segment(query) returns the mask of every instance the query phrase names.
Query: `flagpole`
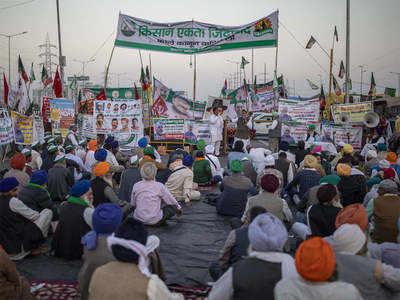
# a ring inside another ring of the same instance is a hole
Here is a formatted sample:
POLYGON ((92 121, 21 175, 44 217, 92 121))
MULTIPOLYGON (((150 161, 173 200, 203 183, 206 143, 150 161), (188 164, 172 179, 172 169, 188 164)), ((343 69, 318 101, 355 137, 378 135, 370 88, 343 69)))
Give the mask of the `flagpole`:
POLYGON ((251 51, 252 59, 252 67, 251 71, 252 77, 252 81, 251 81, 254 86, 254 51, 253 47, 251 51))
MULTIPOLYGON (((274 72, 275 76, 275 81, 277 77, 277 73, 278 57, 279 41, 278 37, 279 33, 279 22, 277 24, 277 34, 276 45, 275 62, 275 68, 274 72)), ((277 102, 277 94, 275 90, 274 91, 274 108, 276 108, 277 102)), ((279 20, 279 10, 277 10, 278 20, 279 20)))
POLYGON ((349 87, 348 87, 350 72, 349 68, 350 66, 350 0, 347 0, 346 3, 346 64, 345 77, 346 82, 345 87, 345 103, 349 103, 349 87))
POLYGON ((108 79, 109 69, 113 55, 115 47, 115 44, 112 49, 111 53, 107 67, 105 76, 104 89, 104 90, 106 94, 107 83, 108 79))
POLYGON ((195 110, 196 94, 196 79, 197 67, 196 54, 194 54, 194 65, 193 82, 193 119, 195 119, 195 110))

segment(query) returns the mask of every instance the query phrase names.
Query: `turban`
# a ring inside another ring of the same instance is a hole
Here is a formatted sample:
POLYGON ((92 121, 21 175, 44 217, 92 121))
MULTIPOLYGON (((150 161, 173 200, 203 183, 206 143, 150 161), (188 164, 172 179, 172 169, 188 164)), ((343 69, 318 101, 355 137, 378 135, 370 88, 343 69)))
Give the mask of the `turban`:
POLYGON ((337 143, 338 148, 339 147, 342 147, 343 148, 345 144, 345 143, 341 141, 337 143))
POLYGON ((320 145, 316 145, 312 150, 312 154, 321 154, 322 150, 322 146, 320 145))
POLYGON ((57 147, 53 145, 52 145, 48 147, 48 152, 50 153, 54 153, 54 152, 58 151, 58 147, 57 147))
POLYGON ((345 224, 356 224, 360 227, 362 231, 366 231, 368 223, 368 219, 366 209, 362 204, 356 203, 357 204, 352 204, 345 207, 337 214, 335 223, 335 227, 338 228, 342 225, 345 224))
POLYGON ((113 136, 109 136, 105 139, 104 144, 110 144, 114 141, 114 137, 113 136))
POLYGON ((340 176, 350 176, 351 174, 351 170, 352 168, 347 164, 346 164, 341 163, 337 165, 337 175, 340 176))
POLYGON ((206 146, 205 140, 204 139, 200 139, 200 141, 199 139, 196 145, 197 149, 198 150, 204 150, 206 146))
POLYGON ((390 243, 387 242, 380 244, 381 250, 381 255, 382 261, 383 263, 388 264, 396 268, 400 268, 400 244, 394 243, 390 243))
POLYGON ((33 143, 31 147, 33 149, 37 149, 40 145, 40 141, 36 141, 38 142, 33 143))
POLYGON ((65 159, 65 155, 63 154, 59 154, 55 157, 54 162, 56 163, 60 163, 64 161, 65 159))
POLYGON ((279 150, 286 151, 290 150, 289 149, 289 143, 286 141, 281 141, 279 144, 279 150))
POLYGON ((50 137, 47 142, 49 143, 47 144, 54 144, 55 140, 55 138, 51 137, 50 137))
POLYGON ((115 149, 119 147, 119 145, 118 141, 115 141, 111 142, 111 146, 114 150, 115 149))
POLYGON ((8 177, 0 181, 0 192, 2 193, 6 193, 14 189, 14 188, 18 187, 19 183, 17 179, 14 177, 8 177))
POLYGON ((374 150, 368 150, 367 155, 367 157, 372 158, 377 158, 377 152, 374 150))
POLYGON ((231 161, 229 166, 231 171, 234 173, 238 173, 242 172, 243 168, 243 164, 242 161, 238 160, 239 159, 235 159, 231 161))
POLYGON ((390 179, 386 179, 382 181, 381 182, 379 185, 378 191, 380 191, 384 193, 396 193, 398 192, 398 188, 396 183, 392 180, 390 179))
POLYGON ((387 145, 384 143, 378 143, 377 147, 378 151, 387 151, 387 145))
POLYGON ((324 184, 319 187, 316 195, 319 202, 320 203, 326 203, 332 201, 337 194, 337 191, 334 185, 330 184, 324 184))
POLYGON ((70 191, 70 195, 76 197, 80 197, 88 192, 90 188, 90 181, 88 180, 82 180, 80 181, 79 181, 73 185, 70 191))
POLYGON ((270 213, 263 213, 265 214, 258 215, 249 226, 248 233, 250 244, 253 250, 257 251, 266 252, 273 251, 277 252, 281 252, 288 238, 288 233, 285 227, 281 221, 277 217, 270 213))
POLYGON ((33 172, 30 177, 30 183, 41 185, 44 185, 48 180, 48 176, 46 171, 42 170, 38 170, 34 172, 33 172))
POLYGON ((205 148, 205 152, 208 154, 213 154, 215 149, 213 145, 207 145, 205 148))
POLYGON ((374 177, 370 179, 366 182, 367 187, 371 188, 373 186, 376 184, 379 184, 382 180, 378 177, 374 177))
POLYGON ((107 155, 107 151, 105 149, 99 148, 101 149, 96 150, 94 156, 95 159, 100 162, 104 162, 106 159, 107 155))
POLYGON ((64 149, 67 153, 68 152, 75 149, 73 145, 68 145, 67 146, 66 145, 64 149))
POLYGON ((265 160, 265 166, 275 166, 275 159, 272 155, 268 155, 265 160))
POLYGON ((309 129, 315 129, 316 127, 316 125, 314 124, 310 124, 309 127, 309 129))
POLYGON ((182 163, 184 166, 188 166, 189 167, 193 165, 194 160, 192 156, 191 155, 187 155, 182 159, 182 163))
POLYGON ((385 168, 387 169, 383 169, 384 177, 386 179, 391 179, 396 177, 396 172, 391 168, 385 168))
POLYGON ((77 127, 76 124, 71 124, 69 127, 69 129, 72 129, 77 127))
POLYGON ((20 152, 25 155, 25 157, 31 156, 32 152, 30 149, 25 148, 20 152))
POLYGON ((62 133, 58 131, 53 134, 57 137, 62 137, 62 133))
POLYGON ((151 146, 146 146, 148 147, 144 148, 143 153, 145 155, 154 155, 154 148, 151 146))
POLYGON ((155 164, 152 162, 147 162, 143 164, 140 169, 140 173, 143 179, 146 180, 154 180, 157 172, 157 168, 155 164))
POLYGON ((262 189, 268 192, 273 193, 278 189, 279 185, 279 181, 277 177, 275 175, 271 174, 267 174, 261 177, 261 185, 262 189))
POLYGON ((92 218, 93 229, 98 233, 106 234, 110 234, 114 232, 122 221, 123 214, 121 208, 117 204, 113 203, 102 203, 94 210, 92 218))
POLYGON ((304 159, 304 166, 307 168, 314 168, 316 167, 318 163, 317 158, 313 157, 315 156, 310 155, 306 155, 304 159))
POLYGON ((46 131, 48 132, 44 132, 44 137, 48 137, 52 135, 50 131, 46 131))
POLYGON ((22 171, 25 166, 26 162, 26 158, 24 154, 20 153, 17 153, 11 158, 10 163, 11 167, 14 169, 20 170, 22 171))
POLYGON ((391 164, 396 164, 397 162, 397 157, 396 153, 392 152, 389 152, 386 157, 386 160, 391 164))
POLYGON ((106 174, 110 169, 109 164, 106 162, 100 162, 95 166, 94 171, 94 175, 97 176, 101 176, 106 174))
POLYGON ((319 181, 319 184, 323 184, 326 183, 334 185, 337 185, 340 181, 340 177, 334 174, 333 174, 322 177, 319 181))
POLYGON ((385 159, 386 160, 381 160, 379 163, 379 167, 382 169, 390 168, 390 163, 385 159))
POLYGON ((366 240, 366 236, 364 232, 360 228, 358 225, 352 224, 343 224, 334 232, 332 236, 326 237, 325 239, 331 246, 334 252, 345 252, 353 254, 357 254, 362 248, 365 244, 366 240))
POLYGON ((138 164, 139 160, 138 162, 138 157, 139 156, 135 155, 131 157, 130 160, 131 165, 135 165, 134 166, 138 164))
POLYGON ((52 137, 50 133, 49 135, 45 135, 44 138, 45 142, 48 142, 52 137))
POLYGON ((91 140, 88 144, 88 148, 93 151, 96 151, 98 149, 97 144, 97 140, 91 140))
POLYGON ((343 147, 343 152, 346 154, 352 154, 354 150, 354 148, 349 144, 345 144, 343 147))
POLYGON ((328 280, 334 274, 335 268, 336 263, 334 253, 331 246, 325 241, 320 237, 313 237, 303 242, 299 247, 296 252, 295 257, 295 262, 296 268, 300 276, 309 281, 316 282, 322 282, 328 280))
POLYGON ((79 141, 78 145, 82 146, 87 144, 87 143, 86 139, 83 139, 79 141))
POLYGON ((147 138, 144 137, 138 140, 138 146, 141 148, 143 148, 147 146, 148 142, 147 138))

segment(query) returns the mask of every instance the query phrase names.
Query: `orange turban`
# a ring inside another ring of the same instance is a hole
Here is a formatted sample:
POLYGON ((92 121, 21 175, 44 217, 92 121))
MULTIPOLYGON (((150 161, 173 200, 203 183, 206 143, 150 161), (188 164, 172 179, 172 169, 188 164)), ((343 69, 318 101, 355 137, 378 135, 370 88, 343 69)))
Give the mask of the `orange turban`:
POLYGON ((305 279, 314 282, 322 282, 327 280, 333 275, 335 268, 335 258, 334 253, 330 245, 324 240, 320 237, 314 237, 305 241, 301 244, 296 252, 295 257, 295 262, 296 268, 299 274, 305 279))
POLYGON ((99 162, 94 169, 94 175, 97 176, 101 176, 106 174, 110 169, 109 164, 106 162, 99 162))
POLYGON ((391 164, 397 164, 397 157, 396 153, 392 152, 389 152, 386 157, 386 160, 391 164))
POLYGON ((20 153, 17 153, 11 158, 10 163, 11 167, 14 169, 20 170, 22 171, 25 166, 26 162, 26 158, 24 154, 20 153))
POLYGON ((351 174, 351 172, 352 168, 347 164, 346 164, 341 163, 337 165, 337 175, 340 176, 350 176, 351 174))
POLYGON ((95 151, 98 149, 97 145, 97 141, 95 140, 91 140, 88 144, 88 146, 90 150, 95 151))
POLYGON ((338 228, 342 225, 347 223, 348 224, 358 224, 362 231, 366 231, 368 223, 368 219, 366 209, 362 204, 357 203, 357 204, 348 205, 338 213, 335 223, 335 227, 338 228))

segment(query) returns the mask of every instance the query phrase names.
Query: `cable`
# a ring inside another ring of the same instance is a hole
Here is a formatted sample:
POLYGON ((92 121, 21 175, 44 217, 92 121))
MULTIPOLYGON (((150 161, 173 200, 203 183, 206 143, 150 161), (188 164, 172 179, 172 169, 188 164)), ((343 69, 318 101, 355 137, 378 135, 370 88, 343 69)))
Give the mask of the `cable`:
POLYGON ((1 7, 0 10, 3 10, 16 7, 31 3, 35 1, 36 0, 32 0, 24 2, 17 4, 11 5, 9 6, 1 7))
POLYGON ((104 46, 108 41, 110 38, 115 32, 114 30, 106 39, 96 51, 94 55, 91 55, 93 56, 88 59, 91 60, 96 57, 99 52, 104 46))
MULTIPOLYGON (((283 27, 292 37, 298 44, 302 49, 304 49, 303 45, 297 40, 293 33, 291 33, 287 27, 280 21, 279 20, 279 25, 280 23, 283 27)), ((324 72, 329 74, 329 72, 323 67, 322 66, 309 52, 310 51, 305 50, 306 52, 313 60, 324 72)))
MULTIPOLYGON (((400 50, 400 47, 393 49, 388 52, 385 54, 381 56, 377 57, 372 60, 368 62, 369 63, 365 65, 367 65, 374 62, 379 60, 387 56, 391 55, 395 52, 399 50, 400 50)), ((357 66, 358 67, 354 67, 351 71, 353 71, 359 67, 357 66)))

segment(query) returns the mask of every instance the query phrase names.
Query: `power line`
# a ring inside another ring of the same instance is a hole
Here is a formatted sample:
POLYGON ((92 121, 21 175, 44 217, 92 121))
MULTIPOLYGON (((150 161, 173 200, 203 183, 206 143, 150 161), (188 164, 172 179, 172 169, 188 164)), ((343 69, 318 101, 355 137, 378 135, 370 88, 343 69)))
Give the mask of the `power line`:
POLYGON ((96 51, 93 56, 88 59, 91 60, 95 58, 99 52, 104 46, 115 32, 116 31, 113 31, 100 46, 96 51))
POLYGON ((31 3, 35 1, 36 0, 29 0, 31 1, 27 1, 20 3, 8 6, 2 7, 1 6, 0 10, 3 10, 16 7, 31 3))
MULTIPOLYGON (((385 54, 377 57, 368 62, 367 65, 377 61, 390 55, 391 55, 397 51, 399 51, 400 49, 400 47, 398 47, 396 48, 391 50, 385 54)), ((354 67, 352 70, 352 71, 356 69, 357 68, 359 67, 354 67)))

